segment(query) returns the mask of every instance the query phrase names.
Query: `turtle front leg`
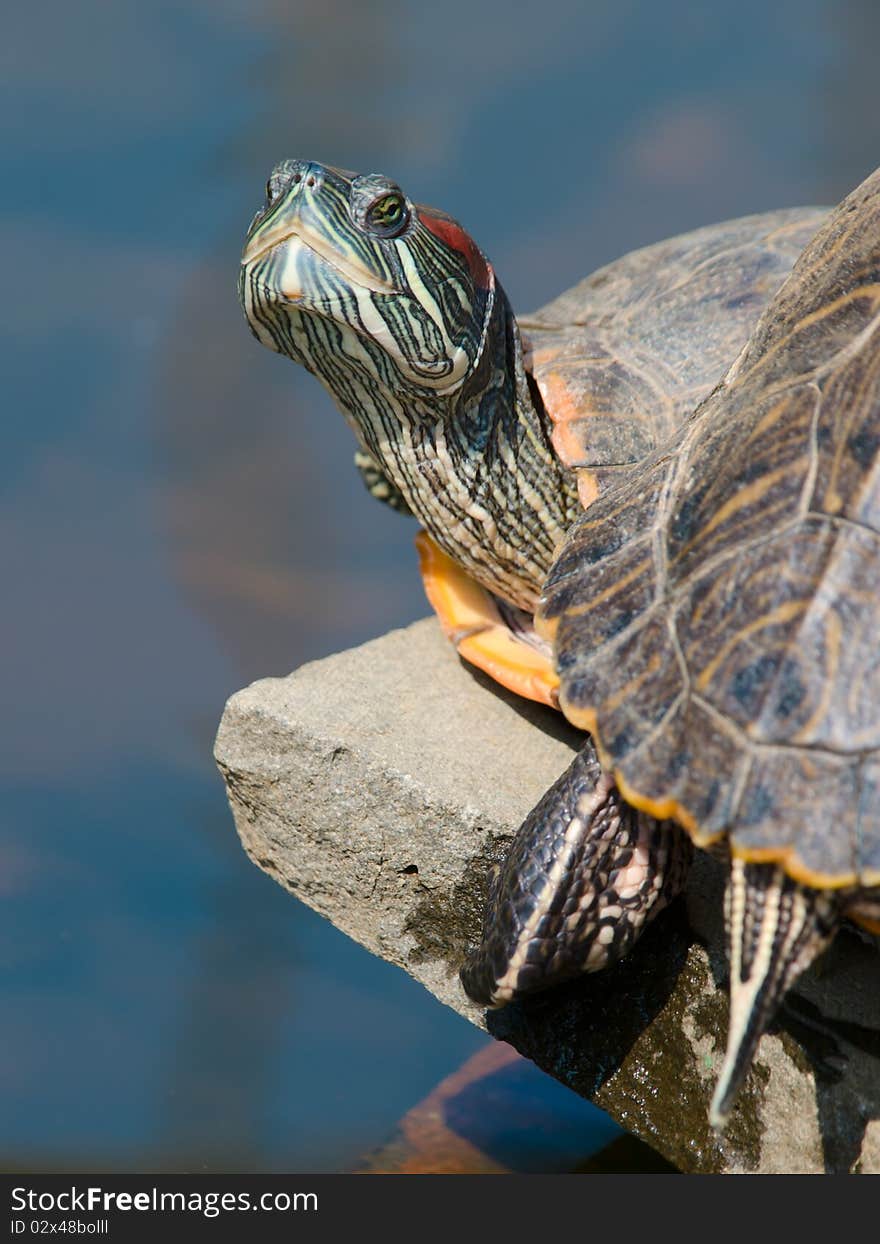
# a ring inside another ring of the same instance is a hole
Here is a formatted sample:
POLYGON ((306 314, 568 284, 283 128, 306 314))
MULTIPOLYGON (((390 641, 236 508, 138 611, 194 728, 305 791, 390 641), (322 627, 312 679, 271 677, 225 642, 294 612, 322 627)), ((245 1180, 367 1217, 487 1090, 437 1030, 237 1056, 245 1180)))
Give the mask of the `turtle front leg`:
POLYGON ((411 511, 403 495, 387 476, 377 461, 367 451, 357 450, 354 456, 354 463, 370 495, 396 511, 405 515, 410 515, 411 511))
POLYGON ((789 987, 833 938, 841 918, 840 903, 833 891, 808 888, 791 879, 778 865, 748 862, 734 855, 725 896, 725 908, 730 964, 730 1014, 726 1052, 710 1109, 710 1123, 718 1130, 725 1126, 735 1098, 747 1074, 759 1042, 789 987))
POLYGON ((586 971, 598 970, 627 954, 647 923, 684 887, 693 849, 687 834, 671 822, 658 821, 624 803, 612 779, 602 772, 593 744, 589 740, 568 768, 525 819, 492 887, 487 905, 481 944, 469 956, 460 974, 464 989, 475 1002, 496 1008, 523 994, 545 988, 586 971))

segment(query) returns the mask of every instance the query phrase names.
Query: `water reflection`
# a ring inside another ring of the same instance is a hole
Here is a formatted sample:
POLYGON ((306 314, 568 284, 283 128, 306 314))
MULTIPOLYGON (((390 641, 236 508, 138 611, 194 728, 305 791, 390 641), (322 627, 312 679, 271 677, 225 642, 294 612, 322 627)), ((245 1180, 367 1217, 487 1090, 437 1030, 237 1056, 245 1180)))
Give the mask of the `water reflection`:
POLYGON ((53 4, 51 42, 37 8, 7 14, 1 57, 6 298, 4 302, 5 447, 0 463, 0 653, 3 712, 0 876, 6 900, 2 1149, 7 1167, 349 1169, 483 1039, 400 974, 360 951, 259 874, 239 851, 209 750, 225 696, 241 684, 403 624, 426 611, 411 552, 412 525, 371 502, 352 468, 350 435, 315 382, 251 342, 233 296, 239 246, 271 163, 289 153, 392 174, 416 196, 458 214, 490 254, 516 306, 533 307, 620 251, 710 220, 785 204, 835 201, 877 163, 880 122, 868 96, 878 17, 873 0, 795 0, 653 5, 644 0, 552 0, 544 5, 448 0, 441 13, 405 2, 200 0, 154 5, 53 4))

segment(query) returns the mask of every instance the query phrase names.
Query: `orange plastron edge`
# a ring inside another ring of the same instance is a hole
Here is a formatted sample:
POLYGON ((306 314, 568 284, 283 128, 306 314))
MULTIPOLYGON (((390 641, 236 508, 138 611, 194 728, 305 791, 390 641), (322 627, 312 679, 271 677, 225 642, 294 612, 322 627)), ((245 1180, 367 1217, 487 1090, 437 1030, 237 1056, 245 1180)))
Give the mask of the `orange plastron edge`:
POLYGON ((421 575, 428 600, 438 616, 442 629, 461 657, 507 689, 523 697, 559 709, 558 680, 550 659, 515 635, 505 623, 491 595, 481 587, 456 563, 444 553, 423 530, 415 536, 421 575))

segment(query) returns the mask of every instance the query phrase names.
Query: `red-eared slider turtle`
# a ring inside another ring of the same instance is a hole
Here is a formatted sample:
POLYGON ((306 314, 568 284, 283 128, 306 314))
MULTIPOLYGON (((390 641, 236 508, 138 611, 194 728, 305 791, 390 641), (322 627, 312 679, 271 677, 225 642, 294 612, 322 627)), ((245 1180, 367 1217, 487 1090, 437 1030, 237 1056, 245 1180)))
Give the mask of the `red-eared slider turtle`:
POLYGON ((291 160, 277 166, 248 236, 241 268, 242 304, 257 339, 307 366, 330 390, 359 439, 359 465, 374 494, 414 513, 427 532, 430 590, 454 599, 445 624, 457 637, 498 636, 503 655, 459 651, 539 699, 559 695, 563 711, 594 736, 522 825, 490 904, 483 943, 462 973, 469 994, 492 1005, 624 954, 644 925, 682 886, 691 846, 729 841, 733 864, 728 891, 733 1000, 730 1039, 712 1117, 721 1123, 777 1001, 845 914, 876 919, 880 845, 874 785, 880 720, 875 602, 880 572, 875 462, 880 415, 877 397, 878 352, 870 353, 880 246, 876 179, 834 214, 768 311, 724 384, 705 403, 822 217, 812 210, 777 213, 699 231, 617 261, 527 321, 529 349, 491 267, 462 228, 441 212, 415 205, 390 181, 291 160), (540 654, 524 680, 510 670, 543 591, 542 627, 555 644, 555 677, 540 654))

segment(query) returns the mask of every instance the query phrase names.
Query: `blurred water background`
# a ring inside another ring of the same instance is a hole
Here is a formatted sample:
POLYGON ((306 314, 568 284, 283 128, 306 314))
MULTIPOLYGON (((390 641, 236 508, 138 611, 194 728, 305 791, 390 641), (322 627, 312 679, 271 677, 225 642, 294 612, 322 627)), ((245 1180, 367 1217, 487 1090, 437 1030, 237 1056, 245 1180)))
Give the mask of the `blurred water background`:
MULTIPOLYGON (((877 0, 543 0, 442 0, 151 0, 49 2, 9 8, 0 45, 4 264, 0 567, 0 728, 3 1057, 0 1061, 0 1163, 6 1169, 349 1170, 393 1134, 396 1120, 488 1041, 399 972, 370 957, 263 877, 241 853, 210 751, 225 697, 243 684, 372 637, 427 613, 412 553, 413 526, 369 499, 351 464, 351 437, 321 389, 305 373, 254 344, 239 313, 234 289, 241 242, 274 161, 292 154, 395 177, 413 197, 456 214, 491 257, 515 307, 528 311, 619 253, 706 222, 781 206, 835 202, 880 162, 880 116, 874 99, 880 20, 877 0)), ((617 1135, 611 1122, 546 1081, 544 1141, 531 1136, 530 1169, 559 1169, 558 1137, 574 1127, 583 1154, 617 1135)), ((499 1101, 481 1116, 485 1144, 515 1169, 522 1108, 499 1101)))

